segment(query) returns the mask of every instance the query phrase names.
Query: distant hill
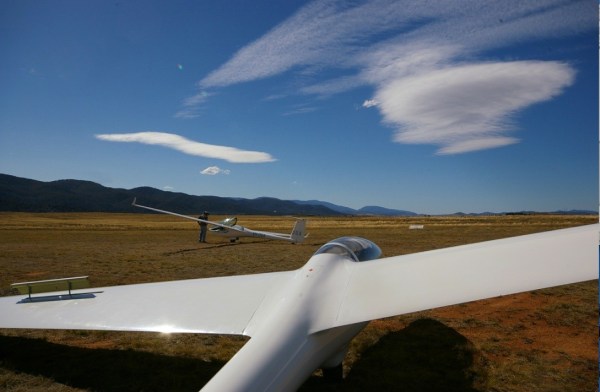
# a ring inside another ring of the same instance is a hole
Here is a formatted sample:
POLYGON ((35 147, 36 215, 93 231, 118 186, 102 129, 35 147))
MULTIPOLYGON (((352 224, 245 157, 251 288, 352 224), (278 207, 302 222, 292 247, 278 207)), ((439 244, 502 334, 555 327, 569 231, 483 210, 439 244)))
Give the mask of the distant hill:
POLYGON ((567 211, 559 210, 557 211, 546 212, 532 211, 504 212, 498 213, 489 212, 475 213, 470 213, 458 212, 447 215, 460 216, 488 216, 511 215, 538 215, 542 214, 553 215, 598 215, 598 211, 586 210, 569 210, 567 211))
POLYGON ((414 212, 409 211, 392 209, 376 206, 365 206, 358 210, 358 213, 362 215, 367 215, 390 216, 417 216, 418 214, 414 212))
POLYGON ((293 200, 297 203, 302 204, 306 204, 321 205, 345 215, 370 215, 393 216, 415 216, 420 215, 414 212, 409 211, 392 209, 376 206, 366 206, 359 209, 358 210, 343 206, 338 205, 331 203, 323 201, 315 200, 311 200, 305 201, 293 200))
POLYGON ((130 206, 135 196, 142 204, 186 214, 195 214, 206 210, 213 214, 301 215, 340 215, 340 213, 321 205, 299 204, 294 202, 265 197, 254 199, 232 198, 209 196, 194 196, 181 193, 164 191, 149 187, 142 187, 131 189, 108 188, 94 182, 77 180, 62 180, 47 182, 26 179, 0 173, 0 211, 45 212, 143 212, 143 210, 130 206))
POLYGON ((306 205, 320 205, 335 211, 341 214, 348 215, 354 215, 358 214, 358 210, 353 209, 348 207, 338 205, 328 202, 317 200, 307 200, 309 201, 294 200, 295 203, 306 205))

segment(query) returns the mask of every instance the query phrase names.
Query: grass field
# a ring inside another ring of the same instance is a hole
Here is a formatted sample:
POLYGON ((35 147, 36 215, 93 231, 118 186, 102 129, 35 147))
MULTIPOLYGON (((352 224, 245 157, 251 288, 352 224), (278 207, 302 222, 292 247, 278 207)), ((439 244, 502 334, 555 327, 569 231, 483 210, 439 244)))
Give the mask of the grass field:
MULTIPOLYGON (((210 235, 207 244, 197 244, 198 227, 195 223, 164 215, 128 214, 46 214, 0 213, 0 295, 9 295, 10 283, 89 274, 93 287, 296 269, 303 265, 320 245, 341 235, 357 235, 372 239, 389 256, 597 222, 597 216, 558 216, 540 215, 491 217, 345 218, 308 218, 309 238, 302 244, 244 238, 237 245, 210 235), (408 230, 409 224, 423 224, 424 230, 408 230)), ((345 380, 340 384, 326 384, 318 372, 302 387, 301 391, 353 391, 376 390, 435 391, 596 391, 598 379, 598 286, 596 281, 498 298, 373 321, 353 341, 344 365, 345 380)), ((200 389, 245 342, 246 338, 234 336, 72 331, 0 330, 0 391, 194 391, 200 389)), ((238 223, 255 229, 290 232, 294 219, 286 217, 241 216, 238 223)))

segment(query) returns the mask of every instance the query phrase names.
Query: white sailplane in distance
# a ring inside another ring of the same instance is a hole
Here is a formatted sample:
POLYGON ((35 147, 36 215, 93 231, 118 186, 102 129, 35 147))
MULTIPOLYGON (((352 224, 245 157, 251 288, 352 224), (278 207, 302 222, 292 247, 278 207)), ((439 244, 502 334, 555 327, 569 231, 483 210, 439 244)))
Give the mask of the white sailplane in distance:
POLYGON ((133 206, 142 208, 153 211, 171 215, 199 222, 203 222, 215 226, 209 230, 210 233, 229 238, 232 243, 241 237, 252 237, 287 241, 293 243, 302 243, 307 235, 305 232, 306 228, 306 223, 305 219, 297 219, 290 234, 253 230, 236 224, 238 218, 228 218, 221 222, 216 222, 155 208, 142 205, 136 203, 137 199, 132 202, 133 206))
POLYGON ((372 241, 357 237, 341 237, 321 246, 302 268, 290 271, 86 289, 31 295, 37 291, 36 282, 21 283, 19 287, 30 294, 0 298, 0 328, 33 328, 240 334, 252 337, 224 367, 202 388, 202 392, 245 391, 294 391, 318 368, 339 368, 353 337, 371 320, 476 300, 576 282, 598 279, 598 224, 595 224, 380 259, 381 250, 372 241))

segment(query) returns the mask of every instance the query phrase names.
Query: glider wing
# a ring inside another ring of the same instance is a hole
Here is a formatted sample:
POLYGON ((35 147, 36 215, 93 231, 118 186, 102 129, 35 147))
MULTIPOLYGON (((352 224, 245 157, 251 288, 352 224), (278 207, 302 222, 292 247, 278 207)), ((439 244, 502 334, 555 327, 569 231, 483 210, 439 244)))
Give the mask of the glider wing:
POLYGON ((165 210, 155 208, 142 205, 136 203, 137 199, 133 199, 132 206, 133 206, 153 211, 166 214, 171 215, 198 222, 202 222, 219 227, 225 229, 237 231, 242 232, 241 230, 235 229, 235 227, 219 222, 215 222, 194 217, 165 210))
POLYGON ((339 310, 336 323, 317 326, 318 330, 439 307, 537 289, 589 280, 598 279, 598 224, 465 245, 419 253, 380 259, 361 263, 353 263, 353 270, 346 289, 346 296, 339 310))
POLYGON ((290 272, 277 272, 262 274, 224 277, 96 288, 72 291, 71 295, 65 292, 39 294, 30 298, 24 296, 0 297, 0 328, 84 329, 89 330, 145 331, 166 332, 185 332, 231 334, 244 334, 245 328, 268 291, 288 279, 290 272))

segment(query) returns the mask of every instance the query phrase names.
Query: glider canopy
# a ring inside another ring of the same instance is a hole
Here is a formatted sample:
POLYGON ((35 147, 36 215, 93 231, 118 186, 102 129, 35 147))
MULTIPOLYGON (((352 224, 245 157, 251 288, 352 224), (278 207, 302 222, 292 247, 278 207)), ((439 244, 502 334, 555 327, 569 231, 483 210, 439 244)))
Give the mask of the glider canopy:
POLYGON ((327 253, 328 254, 336 254, 342 256, 347 257, 356 262, 360 262, 372 260, 379 258, 383 252, 381 250, 376 244, 369 240, 359 237, 354 237, 346 236, 331 241, 324 245, 315 252, 315 255, 327 253))

